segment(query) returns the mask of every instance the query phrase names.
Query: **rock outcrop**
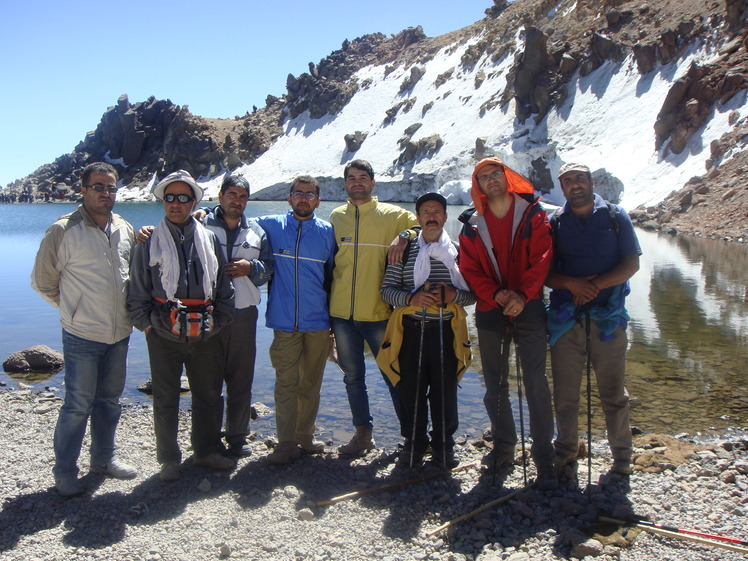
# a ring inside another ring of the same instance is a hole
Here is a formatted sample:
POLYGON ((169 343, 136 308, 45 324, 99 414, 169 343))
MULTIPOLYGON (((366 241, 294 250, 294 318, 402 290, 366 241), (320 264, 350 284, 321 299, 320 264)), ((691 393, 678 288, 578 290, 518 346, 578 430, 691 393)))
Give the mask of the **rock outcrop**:
POLYGON ((62 354, 45 345, 36 345, 12 354, 3 362, 3 369, 7 372, 15 373, 24 372, 53 372, 61 369, 64 365, 64 359, 62 354))

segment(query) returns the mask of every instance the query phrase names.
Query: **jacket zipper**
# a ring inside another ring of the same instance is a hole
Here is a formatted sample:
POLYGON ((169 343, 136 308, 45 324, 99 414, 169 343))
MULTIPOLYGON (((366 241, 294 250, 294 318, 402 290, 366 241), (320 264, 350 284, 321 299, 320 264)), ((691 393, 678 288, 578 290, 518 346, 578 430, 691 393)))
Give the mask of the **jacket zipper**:
POLYGON ((354 244, 354 258, 352 280, 351 292, 350 319, 354 320, 355 295, 358 249, 359 225, 359 209, 356 205, 355 212, 354 244))
POLYGON ((299 332, 299 250, 303 221, 298 221, 296 242, 295 249, 295 264, 295 302, 294 325, 294 331, 299 332))

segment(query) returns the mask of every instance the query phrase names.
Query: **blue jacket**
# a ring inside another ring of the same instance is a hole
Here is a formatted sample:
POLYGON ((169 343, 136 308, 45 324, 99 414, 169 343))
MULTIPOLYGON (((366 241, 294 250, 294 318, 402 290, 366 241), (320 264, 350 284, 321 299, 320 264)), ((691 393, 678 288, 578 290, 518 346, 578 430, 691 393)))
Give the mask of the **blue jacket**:
POLYGON ((328 301, 334 258, 337 248, 331 224, 315 216, 305 221, 297 220, 290 209, 285 215, 274 215, 255 218, 265 232, 272 248, 274 260, 273 278, 270 282, 266 316, 266 327, 284 331, 316 331, 330 328, 328 301))

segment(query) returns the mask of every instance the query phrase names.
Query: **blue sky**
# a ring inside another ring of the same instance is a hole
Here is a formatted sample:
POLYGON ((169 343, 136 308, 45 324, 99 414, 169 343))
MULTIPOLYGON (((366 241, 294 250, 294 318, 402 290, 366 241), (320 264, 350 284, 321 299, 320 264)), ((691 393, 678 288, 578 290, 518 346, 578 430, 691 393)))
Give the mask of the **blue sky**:
POLYGON ((262 2, 231 0, 169 2, 134 0, 127 2, 101 2, 42 0, 0 0, 0 140, 0 188, 70 151, 98 124, 103 113, 125 92, 132 104, 152 96, 189 106, 191 113, 207 117, 230 118, 263 106, 267 94, 283 95, 288 72, 297 75, 308 70, 308 63, 318 61, 341 46, 344 40, 379 31, 389 36, 411 26, 422 25, 427 36, 437 36, 481 20, 492 0, 383 0, 364 2, 334 0, 262 2))

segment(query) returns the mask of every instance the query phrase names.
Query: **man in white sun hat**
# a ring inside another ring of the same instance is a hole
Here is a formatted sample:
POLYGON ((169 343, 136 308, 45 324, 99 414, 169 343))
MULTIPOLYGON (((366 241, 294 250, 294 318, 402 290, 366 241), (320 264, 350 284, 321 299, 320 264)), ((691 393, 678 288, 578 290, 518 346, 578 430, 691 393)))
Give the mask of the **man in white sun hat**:
POLYGON ((175 481, 180 475, 181 452, 177 441, 180 381, 183 367, 189 381, 192 399, 192 445, 194 452, 193 465, 229 470, 235 466, 235 461, 218 454, 216 449, 220 428, 218 417, 221 383, 221 376, 218 367, 219 338, 215 336, 222 326, 230 323, 234 312, 234 289, 224 269, 225 259, 214 234, 206 229, 191 216, 196 204, 202 199, 203 190, 187 171, 180 170, 170 174, 153 188, 152 194, 164 204, 165 217, 156 227, 148 241, 135 246, 130 271, 131 277, 127 305, 134 326, 146 333, 152 377, 157 454, 161 481, 175 481))

